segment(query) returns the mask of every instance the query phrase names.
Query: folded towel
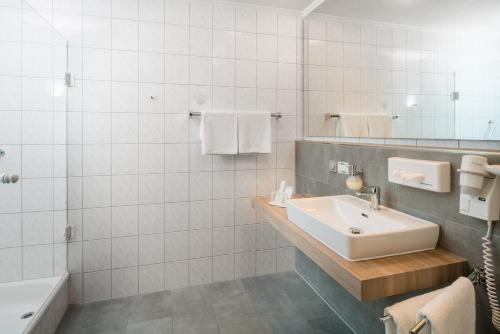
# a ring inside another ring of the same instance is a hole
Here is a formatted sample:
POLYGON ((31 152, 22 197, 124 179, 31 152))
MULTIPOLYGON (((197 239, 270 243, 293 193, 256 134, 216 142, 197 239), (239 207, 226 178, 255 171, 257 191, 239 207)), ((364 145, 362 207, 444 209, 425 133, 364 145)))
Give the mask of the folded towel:
POLYGON ((236 112, 232 111, 202 111, 201 113, 200 136, 202 144, 202 154, 238 154, 238 117, 236 112))
POLYGON ((421 333, 444 334, 475 334, 475 317, 476 313, 475 306, 475 293, 473 285, 471 281, 464 277, 460 277, 451 285, 441 290, 439 294, 420 308, 417 314, 417 321, 426 318, 429 324, 424 327, 421 333))
POLYGON ((340 114, 339 131, 340 135, 344 137, 368 137, 368 125, 367 118, 366 114, 340 114))
POLYGON ((417 311, 439 294, 442 290, 436 290, 431 292, 413 297, 385 308, 384 313, 386 315, 390 315, 393 321, 385 321, 385 330, 386 334, 408 334, 410 329, 417 323, 416 318, 417 311))
POLYGON ((250 153, 271 153, 272 142, 271 119, 271 114, 267 111, 254 111, 250 112, 238 112, 238 152, 243 154, 250 153))
POLYGON ((368 114, 368 131, 369 137, 376 138, 392 138, 392 115, 380 114, 374 114, 372 115, 368 114))

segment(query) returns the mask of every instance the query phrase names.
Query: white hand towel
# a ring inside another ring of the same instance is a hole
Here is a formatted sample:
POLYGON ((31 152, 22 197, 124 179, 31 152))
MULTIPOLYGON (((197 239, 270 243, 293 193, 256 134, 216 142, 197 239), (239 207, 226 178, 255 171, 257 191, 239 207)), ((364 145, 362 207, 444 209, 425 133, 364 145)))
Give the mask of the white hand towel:
POLYGON ((422 334, 428 333, 437 334, 475 334, 475 317, 476 313, 475 306, 475 293, 473 285, 471 281, 464 277, 460 277, 451 285, 441 290, 441 292, 418 311, 417 318, 418 321, 425 318, 430 322, 423 329, 422 334))
POLYGON ((416 316, 418 310, 440 293, 441 290, 436 290, 431 292, 413 297, 390 306, 385 308, 384 314, 392 316, 392 321, 385 321, 385 328, 386 334, 407 334, 412 327, 417 323, 416 316))
POLYGON ((339 128, 340 130, 339 132, 341 136, 346 137, 368 137, 368 123, 366 114, 340 114, 339 128))
POLYGON ((392 115, 380 114, 376 114, 372 115, 368 114, 368 133, 369 137, 376 138, 392 138, 392 115))
POLYGON ((202 144, 202 154, 238 154, 238 117, 236 112, 232 111, 201 111, 200 137, 202 144))
POLYGON ((251 112, 238 112, 238 152, 243 154, 250 153, 271 153, 272 140, 271 123, 271 116, 270 112, 264 111, 253 111, 251 112))

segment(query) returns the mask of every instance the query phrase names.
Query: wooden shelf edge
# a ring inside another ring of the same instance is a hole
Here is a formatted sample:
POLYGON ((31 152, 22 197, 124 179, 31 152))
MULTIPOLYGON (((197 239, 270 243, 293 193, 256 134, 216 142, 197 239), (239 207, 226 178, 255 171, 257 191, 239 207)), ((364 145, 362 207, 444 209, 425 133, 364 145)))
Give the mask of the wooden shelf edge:
POLYGON ((446 250, 440 248, 427 251, 356 262, 347 261, 296 225, 289 221, 286 214, 286 209, 270 206, 267 202, 267 198, 258 197, 252 201, 254 209, 276 228, 280 233, 305 254, 356 298, 361 301, 367 301, 423 289, 435 287, 452 282, 464 274, 467 268, 466 260, 446 250))
POLYGON ((402 273, 382 278, 364 281, 361 287, 361 301, 368 301, 388 297, 419 290, 442 286, 455 280, 466 273, 467 267, 467 263, 464 261, 439 266, 416 270, 411 273, 402 273))

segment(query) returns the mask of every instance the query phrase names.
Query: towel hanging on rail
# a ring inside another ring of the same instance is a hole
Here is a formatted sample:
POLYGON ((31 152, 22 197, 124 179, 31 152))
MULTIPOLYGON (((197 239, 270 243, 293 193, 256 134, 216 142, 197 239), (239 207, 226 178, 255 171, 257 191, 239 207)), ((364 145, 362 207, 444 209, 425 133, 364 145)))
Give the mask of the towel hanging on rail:
POLYGON ((442 289, 440 293, 422 307, 417 314, 417 320, 420 321, 426 319, 426 325, 422 327, 421 334, 475 334, 475 318, 476 314, 475 305, 475 293, 473 285, 471 281, 464 277, 461 277, 448 287, 442 289))
POLYGON ((238 152, 237 113, 230 111, 204 111, 201 113, 200 136, 202 147, 202 154, 237 154, 238 152))
POLYGON ((405 300, 385 308, 384 312, 385 316, 380 319, 384 322, 386 334, 460 334, 475 334, 475 292, 471 278, 460 277, 452 284, 442 289, 440 289, 405 300))
POLYGON ((408 334, 410 330, 416 324, 416 314, 418 310, 440 293, 440 289, 414 297, 397 303, 385 308, 384 315, 392 317, 390 319, 384 322, 386 334, 408 334))
POLYGON ((242 154, 263 153, 271 153, 272 147, 272 134, 270 113, 265 111, 254 111, 250 112, 238 112, 238 153, 242 154))

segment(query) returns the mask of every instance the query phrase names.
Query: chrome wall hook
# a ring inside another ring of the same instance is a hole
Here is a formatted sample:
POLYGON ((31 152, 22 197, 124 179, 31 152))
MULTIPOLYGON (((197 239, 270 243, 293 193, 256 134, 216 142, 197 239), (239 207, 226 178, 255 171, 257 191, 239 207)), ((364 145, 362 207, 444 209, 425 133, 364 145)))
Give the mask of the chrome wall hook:
POLYGON ((5 155, 5 151, 1 149, 0 150, 0 158, 4 157, 5 155))

